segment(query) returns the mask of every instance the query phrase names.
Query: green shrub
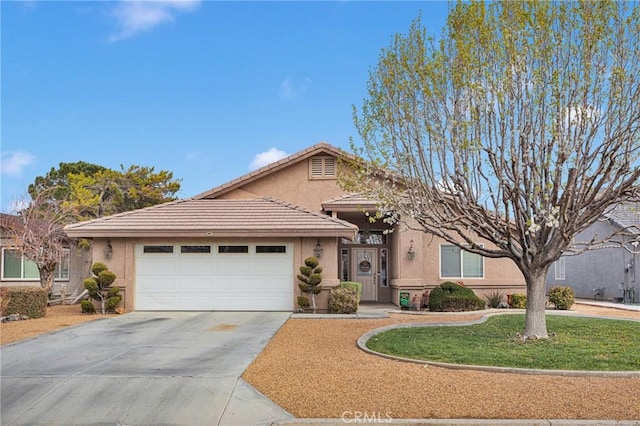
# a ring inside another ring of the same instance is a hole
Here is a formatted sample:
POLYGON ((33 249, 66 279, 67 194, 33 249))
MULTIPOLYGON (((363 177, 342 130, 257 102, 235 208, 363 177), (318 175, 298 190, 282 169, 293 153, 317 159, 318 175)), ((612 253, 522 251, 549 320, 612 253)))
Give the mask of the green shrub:
POLYGON ((107 270, 108 268, 104 263, 100 262, 95 262, 92 266, 91 270, 94 275, 98 276, 100 273, 101 272, 107 270))
POLYGON ((359 300, 361 299, 362 289, 362 283, 358 282, 350 282, 346 281, 340 283, 340 287, 345 288, 353 289, 357 291, 358 299, 359 300))
POLYGON ((103 289, 110 286, 115 280, 116 276, 113 272, 106 270, 102 271, 98 274, 98 280, 101 284, 103 289))
POLYGON ((110 287, 107 292, 106 297, 109 298, 114 297, 112 296, 117 296, 120 290, 120 288, 116 286, 112 287, 110 287))
POLYGON ((122 300, 121 296, 117 295, 114 295, 106 300, 105 306, 107 311, 110 312, 114 311, 117 306, 121 301, 122 300))
POLYGON ((99 287, 97 282, 95 278, 88 278, 83 281, 83 283, 85 288, 89 293, 90 297, 94 298, 95 299, 99 299, 99 287))
POLYGON ((110 287, 112 283, 116 281, 116 275, 107 269, 105 264, 97 262, 92 265, 92 272, 95 276, 85 279, 83 282, 85 289, 88 291, 91 298, 100 302, 100 310, 102 314, 104 314, 115 309, 122 299, 122 297, 118 294, 120 289, 116 286, 110 287))
POLYGON ((503 300, 504 294, 499 292, 498 290, 493 290, 489 295, 485 295, 485 297, 490 308, 498 308, 500 304, 503 300))
POLYGON ((334 314, 355 314, 358 309, 358 291, 352 288, 335 287, 330 291, 328 308, 328 312, 334 314))
POLYGON ((24 315, 30 318, 40 318, 45 316, 47 307, 48 297, 47 291, 41 287, 25 286, 13 286, 0 289, 0 295, 1 299, 0 308, 2 316, 14 314, 24 315))
POLYGON ((452 282, 443 282, 440 286, 436 287, 430 292, 429 305, 429 310, 436 312, 456 312, 463 311, 480 310, 485 308, 485 302, 477 296, 471 289, 452 282))
POLYGON ((573 304, 575 300, 575 293, 574 289, 568 286, 555 286, 550 288, 548 294, 549 302, 555 305, 555 309, 564 310, 570 309, 573 304))
POLYGON ((521 309, 527 308, 526 307, 527 298, 525 294, 521 294, 517 293, 511 296, 511 304, 510 304, 512 308, 521 309))
POLYGON ((316 298, 314 297, 322 291, 321 280, 322 282, 322 267, 319 266, 318 260, 314 257, 309 257, 304 260, 304 265, 300 267, 300 274, 296 274, 299 281, 298 285, 302 293, 309 294, 311 295, 311 304, 314 314, 317 309, 316 298))
POLYGON ((80 302, 81 308, 81 312, 87 314, 92 314, 96 312, 96 309, 93 303, 89 300, 83 300, 80 302))
POLYGON ((307 308, 310 306, 310 302, 308 297, 304 296, 298 296, 297 300, 298 304, 299 307, 303 308, 307 308))

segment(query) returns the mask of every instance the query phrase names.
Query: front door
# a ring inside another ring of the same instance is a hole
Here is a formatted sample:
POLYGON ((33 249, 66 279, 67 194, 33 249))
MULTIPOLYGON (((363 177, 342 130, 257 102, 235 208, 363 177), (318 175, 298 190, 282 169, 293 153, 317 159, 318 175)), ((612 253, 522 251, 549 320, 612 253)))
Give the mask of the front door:
POLYGON ((362 283, 362 290, 361 301, 377 301, 377 289, 378 267, 377 263, 378 253, 378 249, 374 248, 352 248, 352 266, 353 264, 352 277, 353 281, 362 283))

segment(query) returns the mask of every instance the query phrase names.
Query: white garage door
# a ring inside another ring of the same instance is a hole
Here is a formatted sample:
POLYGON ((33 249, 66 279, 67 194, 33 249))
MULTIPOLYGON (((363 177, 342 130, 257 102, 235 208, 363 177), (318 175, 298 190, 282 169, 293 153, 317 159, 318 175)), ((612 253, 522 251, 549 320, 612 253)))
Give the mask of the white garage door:
POLYGON ((189 244, 152 244, 136 245, 135 254, 136 280, 135 298, 137 310, 211 310, 234 311, 264 311, 293 310, 293 246, 289 244, 230 244, 205 245, 189 244))

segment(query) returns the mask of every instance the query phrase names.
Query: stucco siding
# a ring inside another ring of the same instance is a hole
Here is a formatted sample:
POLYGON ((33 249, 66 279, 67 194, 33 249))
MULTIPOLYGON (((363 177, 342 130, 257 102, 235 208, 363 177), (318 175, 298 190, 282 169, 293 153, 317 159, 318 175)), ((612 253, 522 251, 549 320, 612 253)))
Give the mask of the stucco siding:
MULTIPOLYGON (((613 300, 623 296, 620 286, 629 285, 636 288, 636 292, 640 293, 635 265, 639 262, 638 255, 634 255, 621 248, 611 245, 611 247, 588 251, 578 255, 563 256, 565 264, 565 280, 557 279, 555 265, 551 266, 547 276, 547 287, 558 285, 563 286, 569 286, 573 288, 578 298, 613 300), (597 288, 604 289, 603 293, 596 296, 597 288)), ((574 241, 586 241, 596 237, 604 237, 619 229, 608 221, 599 221, 575 237, 574 241)))
POLYGON ((335 197, 344 195, 344 191, 339 187, 337 179, 309 179, 309 172, 308 159, 299 162, 274 172, 260 179, 252 181, 241 187, 221 195, 218 199, 249 198, 259 196, 269 196, 301 207, 311 211, 322 211, 322 202, 335 197))

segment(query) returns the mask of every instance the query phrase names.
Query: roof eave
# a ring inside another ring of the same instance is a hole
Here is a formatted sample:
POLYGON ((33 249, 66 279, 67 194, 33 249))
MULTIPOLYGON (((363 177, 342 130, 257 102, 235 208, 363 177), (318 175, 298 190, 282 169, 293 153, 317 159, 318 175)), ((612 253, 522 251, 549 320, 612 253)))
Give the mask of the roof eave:
POLYGON ((340 237, 354 240, 357 230, 357 226, 352 229, 334 230, 320 229, 290 230, 284 229, 264 230, 260 231, 250 230, 135 230, 67 230, 67 235, 78 238, 162 238, 166 237, 177 238, 271 238, 294 237, 340 237))

